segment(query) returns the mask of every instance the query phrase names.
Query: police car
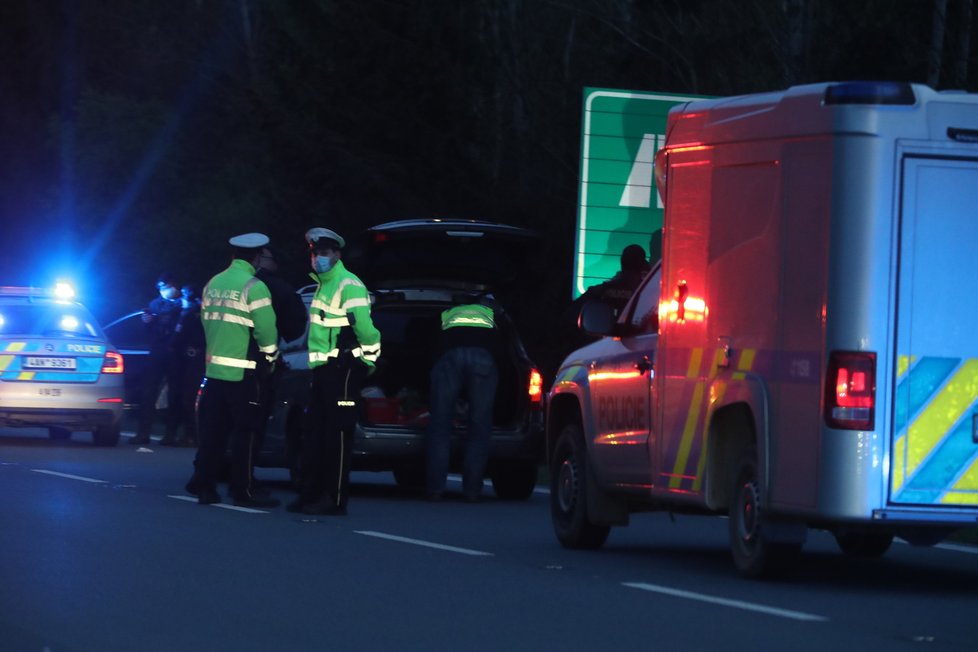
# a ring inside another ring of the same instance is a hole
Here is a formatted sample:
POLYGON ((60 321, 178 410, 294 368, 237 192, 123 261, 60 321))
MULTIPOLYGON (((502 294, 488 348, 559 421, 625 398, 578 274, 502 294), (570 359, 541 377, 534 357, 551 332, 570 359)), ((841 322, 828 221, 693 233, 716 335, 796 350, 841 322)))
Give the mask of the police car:
POLYGON ((27 287, 0 287, 0 427, 46 427, 51 439, 69 439, 73 431, 91 431, 94 445, 113 446, 119 441, 123 402, 123 357, 107 339, 98 323, 88 309, 73 299, 74 292, 68 285, 60 284, 52 290, 27 287))

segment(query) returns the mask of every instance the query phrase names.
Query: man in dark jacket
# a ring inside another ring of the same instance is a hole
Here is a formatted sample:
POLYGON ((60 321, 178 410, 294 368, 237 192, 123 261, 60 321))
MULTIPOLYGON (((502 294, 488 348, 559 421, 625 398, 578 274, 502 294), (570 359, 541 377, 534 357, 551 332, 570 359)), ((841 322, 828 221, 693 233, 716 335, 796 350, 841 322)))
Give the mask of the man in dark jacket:
POLYGON ((178 352, 174 349, 176 328, 182 308, 180 291, 172 274, 162 273, 157 282, 158 296, 150 301, 142 316, 142 320, 151 333, 149 353, 140 393, 140 415, 137 434, 129 440, 130 444, 144 445, 150 443, 150 436, 156 410, 156 405, 162 382, 166 381, 167 393, 167 405, 165 413, 166 435, 167 442, 175 440, 180 418, 180 409, 178 393, 180 364, 181 360, 178 352))
MULTIPOLYGON (((255 276, 266 284, 271 294, 272 307, 276 315, 276 322, 281 344, 291 342, 302 337, 305 331, 308 320, 308 312, 299 294, 278 274, 278 267, 274 252, 269 245, 262 248, 255 276)), ((274 407, 274 399, 279 379, 286 366, 285 361, 279 361, 270 374, 262 376, 260 380, 261 414, 258 428, 253 439, 253 454, 256 458, 262 448, 268 422, 274 407)), ((261 492, 263 488, 254 481, 252 487, 261 492)))
POLYGON ((427 499, 439 501, 444 493, 450 457, 450 444, 454 421, 457 415, 457 400, 463 396, 467 399, 468 434, 463 460, 463 496, 466 501, 477 502, 480 498, 489 450, 495 398, 498 382, 498 359, 501 353, 501 344, 498 331, 496 307, 490 298, 482 297, 473 303, 458 305, 443 311, 441 318, 441 334, 431 375, 430 407, 431 419, 426 442, 427 499))

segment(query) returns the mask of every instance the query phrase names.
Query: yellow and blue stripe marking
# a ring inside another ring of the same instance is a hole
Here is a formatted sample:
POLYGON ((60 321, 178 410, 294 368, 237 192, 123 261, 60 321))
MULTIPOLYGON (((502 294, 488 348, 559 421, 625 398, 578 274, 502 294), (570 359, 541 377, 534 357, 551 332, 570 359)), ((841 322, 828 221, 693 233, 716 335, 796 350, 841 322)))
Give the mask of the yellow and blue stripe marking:
POLYGON ((978 445, 974 440, 975 416, 978 412, 978 358, 919 357, 899 356, 898 361, 898 376, 895 400, 895 409, 892 486, 893 499, 896 503, 970 505, 978 504, 978 445))
POLYGON ((13 382, 93 383, 99 379, 106 347, 102 345, 85 345, 94 347, 92 351, 78 352, 69 350, 69 343, 25 340, 26 341, 0 341, 0 381, 13 382), (75 359, 76 368, 69 370, 47 370, 43 369, 33 370, 23 368, 22 357, 28 355, 70 357, 75 359))

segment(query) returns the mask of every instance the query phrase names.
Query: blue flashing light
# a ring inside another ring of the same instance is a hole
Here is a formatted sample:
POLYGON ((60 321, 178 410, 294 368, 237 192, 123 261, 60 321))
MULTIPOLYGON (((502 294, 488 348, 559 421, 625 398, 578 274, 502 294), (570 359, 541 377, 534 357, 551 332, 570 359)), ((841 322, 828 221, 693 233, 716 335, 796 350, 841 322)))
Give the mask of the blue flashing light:
POLYGON ((825 92, 824 103, 828 105, 841 104, 898 105, 914 105, 916 100, 911 84, 903 82, 853 81, 836 84, 828 86, 825 92))
POLYGON ((58 281, 55 285, 54 294, 58 299, 67 300, 73 299, 76 293, 74 287, 69 283, 65 281, 58 281))

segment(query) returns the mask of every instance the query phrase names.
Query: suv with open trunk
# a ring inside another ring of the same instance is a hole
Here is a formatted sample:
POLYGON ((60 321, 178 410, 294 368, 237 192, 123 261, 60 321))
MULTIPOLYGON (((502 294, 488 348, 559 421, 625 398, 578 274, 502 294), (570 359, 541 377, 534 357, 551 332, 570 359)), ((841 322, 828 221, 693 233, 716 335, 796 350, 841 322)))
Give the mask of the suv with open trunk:
MULTIPOLYGON (((441 311, 516 282, 522 262, 538 241, 537 235, 525 229, 482 221, 429 219, 391 222, 375 226, 350 241, 343 257, 347 267, 362 279, 372 294, 372 319, 382 335, 382 352, 375 372, 364 381, 361 414, 355 438, 353 469, 392 472, 400 485, 420 488, 424 485, 425 463, 424 449, 434 344, 440 330, 441 311)), ((525 499, 532 493, 542 459, 543 443, 541 400, 542 379, 526 353, 513 323, 503 310, 496 323, 506 342, 505 358, 499 360, 499 382, 495 402, 488 474, 498 498, 525 499)), ((256 466, 289 467, 294 481, 301 475, 302 419, 308 399, 309 380, 305 336, 282 347, 287 370, 281 376, 273 412, 256 466)), ((465 437, 465 401, 459 401, 451 452, 451 469, 460 470, 465 437)), ((308 305, 317 286, 311 285, 299 291, 308 305)))

